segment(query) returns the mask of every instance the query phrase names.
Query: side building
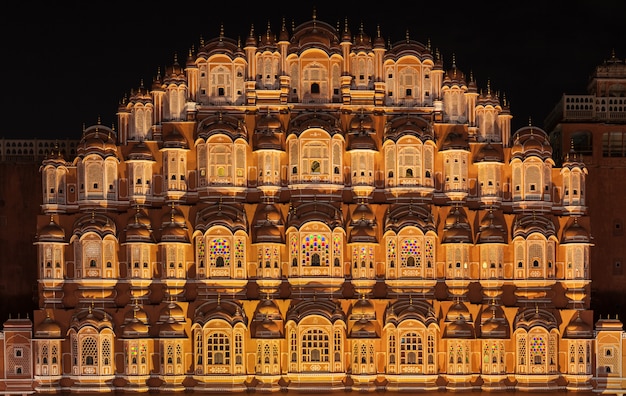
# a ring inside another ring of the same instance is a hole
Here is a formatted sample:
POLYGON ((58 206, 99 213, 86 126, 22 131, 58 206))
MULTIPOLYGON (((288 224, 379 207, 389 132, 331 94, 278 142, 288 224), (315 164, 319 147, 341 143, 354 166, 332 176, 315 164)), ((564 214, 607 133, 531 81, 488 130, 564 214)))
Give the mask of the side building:
POLYGON ((595 247, 591 252, 591 260, 594 264, 592 271, 592 307, 597 311, 596 315, 610 312, 602 312, 600 307, 613 308, 612 314, 619 313, 621 317, 626 317, 626 219, 621 211, 626 193, 626 62, 613 54, 594 69, 590 76, 585 94, 565 94, 547 118, 545 124, 558 159, 566 159, 570 149, 583 160, 588 170, 587 185, 590 219, 593 233, 596 237, 593 242, 595 247))
POLYGON ((288 31, 284 24, 277 35, 269 29, 258 37, 252 29, 244 45, 223 35, 201 43, 181 67, 177 59, 147 87, 139 86, 119 107, 117 129, 97 124, 85 129, 72 161, 55 150, 41 164, 42 202, 35 241, 39 304, 32 320, 32 389, 39 393, 145 392, 402 391, 599 391, 623 395, 626 383, 623 372, 626 334, 618 318, 594 319, 590 304, 592 238, 587 203, 587 166, 574 151, 557 167, 547 132, 531 124, 512 132, 510 107, 488 85, 482 89, 453 63, 446 68, 437 51, 409 37, 389 47, 381 36, 336 28, 314 17, 288 31))

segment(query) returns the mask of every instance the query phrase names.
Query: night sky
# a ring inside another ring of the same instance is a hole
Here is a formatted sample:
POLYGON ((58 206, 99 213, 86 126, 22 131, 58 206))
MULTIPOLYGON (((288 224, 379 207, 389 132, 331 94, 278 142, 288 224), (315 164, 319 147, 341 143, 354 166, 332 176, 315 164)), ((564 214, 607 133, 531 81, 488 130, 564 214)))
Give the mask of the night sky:
POLYGON ((489 81, 491 89, 506 97, 514 117, 512 123, 513 131, 529 123, 542 128, 544 120, 563 94, 585 94, 588 78, 596 66, 610 57, 612 52, 620 59, 626 58, 626 1, 617 0, 575 1, 443 1, 379 2, 373 7, 370 2, 300 1, 243 2, 206 0, 201 2, 110 1, 106 2, 68 1, 12 2, 13 11, 3 13, 2 31, 4 108, 0 138, 80 138, 83 128, 97 123, 113 126, 119 101, 143 82, 149 87, 156 73, 172 63, 176 54, 183 65, 190 48, 197 48, 201 37, 207 40, 217 37, 223 24, 225 36, 244 42, 253 24, 257 35, 265 33, 269 21, 272 32, 278 33, 283 17, 291 33, 291 26, 311 20, 315 9, 317 19, 343 29, 346 18, 353 36, 362 24, 367 35, 374 37, 378 26, 385 41, 393 43, 404 39, 408 31, 409 37, 440 50, 447 70, 455 58, 458 69, 468 74, 473 73, 480 90, 485 90, 489 81))

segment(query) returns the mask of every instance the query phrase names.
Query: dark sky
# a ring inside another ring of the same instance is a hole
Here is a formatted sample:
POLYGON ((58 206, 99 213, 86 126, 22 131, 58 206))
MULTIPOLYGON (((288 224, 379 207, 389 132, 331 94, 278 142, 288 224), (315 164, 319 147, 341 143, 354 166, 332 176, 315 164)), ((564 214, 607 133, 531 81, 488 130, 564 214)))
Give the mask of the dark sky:
POLYGON ((284 17, 289 28, 312 19, 314 8, 318 19, 343 28, 346 17, 353 35, 363 23, 365 33, 375 37, 378 25, 385 41, 397 42, 405 37, 407 30, 410 37, 439 50, 448 69, 454 57, 458 68, 467 74, 473 73, 480 89, 486 89, 488 80, 492 89, 505 95, 513 113, 513 131, 531 122, 541 128, 545 118, 563 94, 585 94, 588 77, 596 66, 609 58, 613 50, 618 58, 626 59, 626 0, 569 1, 422 1, 400 2, 381 1, 373 4, 363 1, 287 1, 254 2, 205 0, 197 2, 115 1, 100 2, 76 1, 12 2, 13 13, 3 13, 2 32, 4 110, 0 129, 0 138, 80 138, 84 125, 89 126, 101 121, 103 125, 113 126, 119 100, 144 81, 148 87, 158 70, 171 64, 176 54, 183 63, 191 47, 196 47, 201 37, 207 40, 218 36, 221 23, 227 37, 244 41, 253 25, 257 34, 266 32, 268 22, 276 34, 284 17))

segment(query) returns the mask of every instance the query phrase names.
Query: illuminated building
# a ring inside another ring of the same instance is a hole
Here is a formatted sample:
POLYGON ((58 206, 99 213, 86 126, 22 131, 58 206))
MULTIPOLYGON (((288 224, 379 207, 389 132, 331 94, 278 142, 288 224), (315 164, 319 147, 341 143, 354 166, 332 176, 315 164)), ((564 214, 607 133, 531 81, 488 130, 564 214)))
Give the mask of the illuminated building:
POLYGON ((33 381, 36 392, 183 391, 227 392, 296 390, 415 391, 523 390, 624 390, 624 330, 619 319, 601 319, 594 330, 589 298, 592 243, 587 205, 587 167, 574 152, 556 168, 547 132, 531 124, 511 132, 509 105, 487 85, 483 90, 453 62, 447 69, 437 51, 408 37, 388 47, 378 32, 372 39, 361 28, 354 36, 346 25, 341 31, 315 18, 288 31, 284 24, 277 35, 269 29, 257 39, 253 30, 243 45, 223 35, 201 43, 182 66, 177 59, 147 87, 138 87, 119 107, 117 129, 95 124, 85 129, 73 161, 50 154, 40 166, 43 196, 36 241, 40 307, 33 317, 33 381))

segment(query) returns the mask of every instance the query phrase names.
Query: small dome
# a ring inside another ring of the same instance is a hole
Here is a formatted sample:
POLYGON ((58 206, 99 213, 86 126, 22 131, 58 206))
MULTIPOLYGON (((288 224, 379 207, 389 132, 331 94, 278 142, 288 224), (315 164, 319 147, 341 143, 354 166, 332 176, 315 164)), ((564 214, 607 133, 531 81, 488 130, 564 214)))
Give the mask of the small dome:
POLYGON ((127 157, 127 160, 138 160, 155 161, 151 151, 147 145, 142 141, 141 141, 133 145, 127 157))
POLYGON ((507 243, 507 234, 505 226, 502 219, 496 215, 491 210, 481 219, 479 231, 477 238, 477 244, 490 243, 500 243, 504 244, 507 243))
POLYGON ((58 322, 54 320, 47 314, 46 318, 38 325, 34 329, 35 338, 61 338, 61 328, 58 322))
POLYGON ((375 317, 375 309, 371 301, 371 300, 364 298, 360 298, 354 305, 351 313, 351 317, 356 319, 363 318, 367 318, 371 319, 375 317))
POLYGON ((519 158, 523 159, 530 156, 536 156, 544 160, 551 159, 553 151, 548 139, 546 132, 539 128, 531 126, 527 126, 516 131, 514 135, 514 143, 511 149, 512 158, 519 158))
POLYGON ((447 313, 446 317, 446 321, 452 322, 460 318, 466 321, 472 321, 471 315, 466 305, 462 302, 458 301, 451 305, 447 313))
POLYGON ((163 148, 173 148, 188 149, 188 144, 185 138, 178 130, 174 129, 172 132, 163 138, 163 148))
POLYGON ((41 242, 63 242, 65 239, 65 233, 64 229, 54 222, 52 215, 50 221, 50 222, 39 231, 38 236, 38 240, 41 242))
POLYGON ((165 337, 163 338, 172 337, 181 337, 185 335, 184 328, 184 324, 176 321, 168 321, 161 324, 159 330, 159 337, 165 337))
POLYGON ((349 132, 367 131, 369 132, 374 131, 374 123, 372 118, 370 114, 358 114, 353 117, 350 121, 349 126, 349 132))
POLYGON ((172 206, 170 211, 163 215, 162 219, 161 236, 161 241, 185 242, 183 243, 189 242, 185 216, 180 209, 172 206))
POLYGON ((480 148, 475 157, 474 161, 475 163, 486 162, 497 162, 502 163, 504 160, 504 155, 502 149, 500 145, 495 145, 490 142, 485 144, 480 148))
POLYGON ((127 226, 125 230, 126 241, 138 241, 153 242, 152 239, 153 237, 151 224, 150 220, 146 214, 144 210, 137 210, 134 216, 132 216, 129 218, 127 226))
POLYGON ((500 306, 490 305, 488 309, 486 309, 481 313, 480 318, 481 324, 480 329, 482 338, 508 338, 508 323, 504 314, 504 312, 500 306))
POLYGON ((354 211, 353 210, 352 217, 353 221, 367 220, 368 221, 375 221, 375 216, 371 209, 371 208, 368 204, 364 203, 359 203, 361 204, 358 204, 354 211))
POLYGON ((123 337, 131 337, 144 336, 148 336, 149 332, 149 326, 141 320, 135 318, 123 325, 123 337))
POLYGON ((257 120, 256 131, 263 131, 282 132, 282 125, 279 119, 274 115, 270 113, 268 108, 268 113, 257 120))
POLYGON ((257 133, 253 136, 254 146, 254 150, 273 150, 284 151, 281 144, 281 140, 278 135, 271 132, 260 132, 262 133, 257 133))
POLYGON ((361 319, 354 323, 353 327, 351 331, 350 336, 356 338, 373 337, 377 337, 376 326, 371 320, 361 319))
POLYGON ((109 156, 115 156, 117 152, 117 148, 115 139, 115 135, 112 129, 103 126, 99 124, 88 128, 84 131, 83 136, 77 147, 77 155, 83 157, 90 154, 97 154, 104 157, 109 156))
POLYGON ((445 330, 444 337, 449 338, 472 338, 474 333, 473 326, 462 318, 458 318, 453 322, 447 324, 445 330))
POLYGON ((258 306, 256 312, 256 316, 267 318, 277 319, 282 318, 281 314, 279 309, 273 300, 269 299, 264 299, 266 300, 261 301, 258 306))
POLYGON ((268 319, 266 319, 256 325, 255 336, 260 338, 265 337, 279 335, 281 334, 281 329, 278 323, 268 319))
POLYGON ((469 150, 469 145, 467 136, 465 131, 460 128, 456 128, 455 130, 449 132, 445 137, 441 146, 441 151, 450 150, 469 150))
POLYGON ((446 244, 449 243, 473 243, 473 234, 464 211, 458 206, 451 210, 445 220, 444 230, 443 232, 442 243, 446 244))
POLYGON ((578 219, 575 217, 573 221, 565 228, 562 235, 562 239, 561 243, 565 244, 572 243, 590 243, 591 240, 590 235, 586 228, 579 224, 578 219))
POLYGON ((593 338, 593 331, 592 326, 584 322, 581 317, 579 312, 577 312, 572 319, 566 328, 564 338, 593 338))

